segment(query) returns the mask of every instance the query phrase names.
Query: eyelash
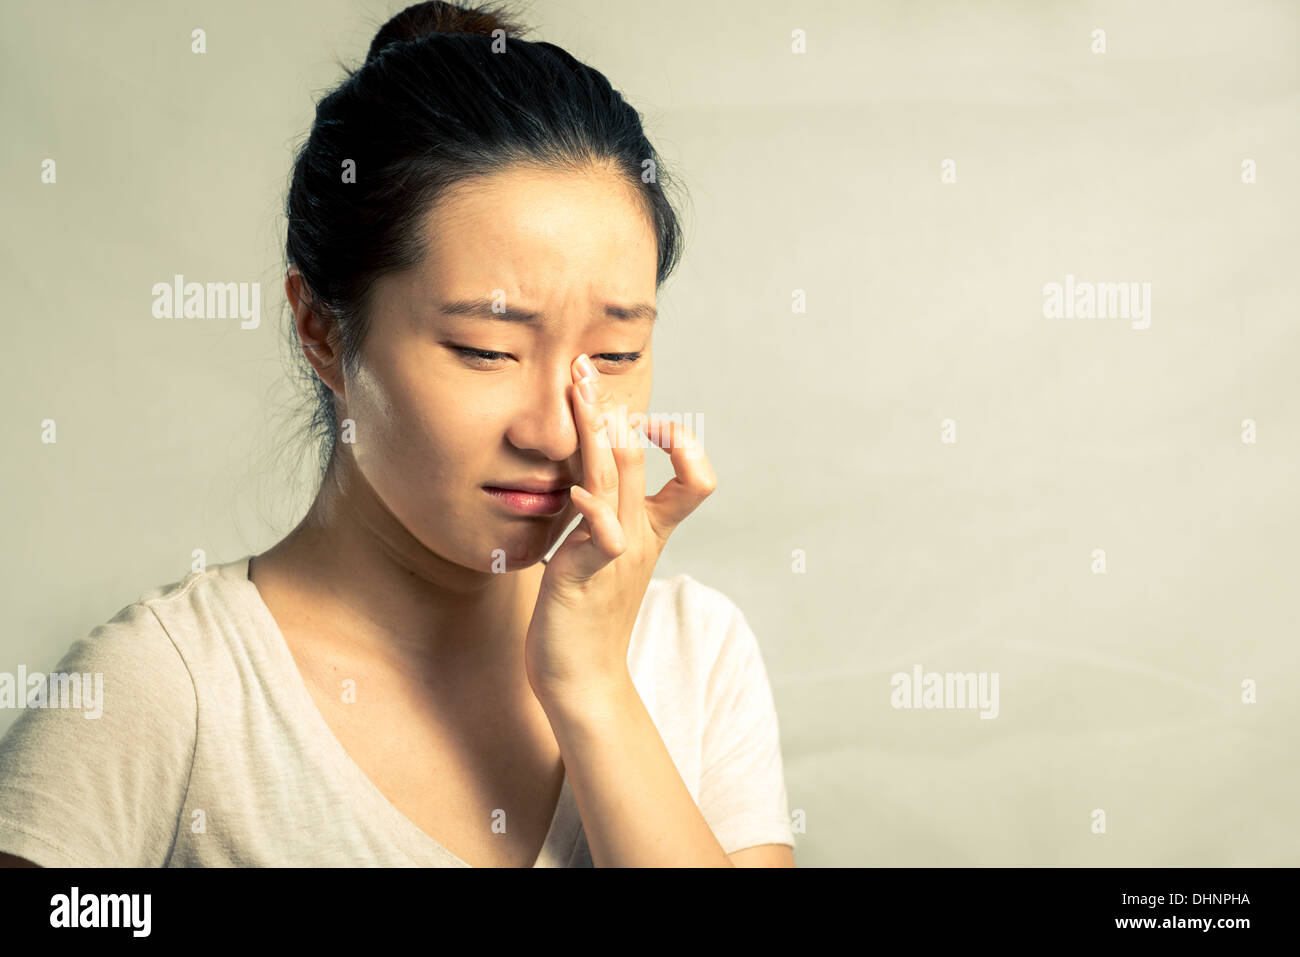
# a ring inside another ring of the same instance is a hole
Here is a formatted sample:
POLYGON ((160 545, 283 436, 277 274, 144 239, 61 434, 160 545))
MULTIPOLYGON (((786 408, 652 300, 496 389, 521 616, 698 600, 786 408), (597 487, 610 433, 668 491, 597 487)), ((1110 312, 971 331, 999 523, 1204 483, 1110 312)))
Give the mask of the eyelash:
MULTIPOLYGON (((621 365, 632 365, 642 357, 643 352, 631 352, 629 353, 612 353, 592 355, 592 359, 603 359, 621 365)), ((465 347, 451 347, 457 352, 469 358, 479 359, 485 361, 493 361, 499 358, 506 358, 507 354, 493 351, 481 350, 465 347)))

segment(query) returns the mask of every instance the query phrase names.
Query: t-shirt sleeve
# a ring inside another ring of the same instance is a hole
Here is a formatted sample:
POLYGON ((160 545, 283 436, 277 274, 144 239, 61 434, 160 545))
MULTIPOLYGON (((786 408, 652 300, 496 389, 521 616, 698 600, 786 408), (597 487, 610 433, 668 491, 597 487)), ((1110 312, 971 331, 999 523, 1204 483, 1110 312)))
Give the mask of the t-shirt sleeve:
POLYGON ((719 843, 727 854, 752 846, 777 843, 794 847, 783 769, 777 712, 759 645, 742 612, 727 599, 729 612, 725 634, 708 682, 708 719, 703 737, 699 807, 719 843))
POLYGON ((29 672, 25 688, 11 684, 12 708, 28 702, 0 742, 0 850, 48 867, 162 867, 171 853, 191 771, 196 737, 196 696, 189 670, 154 611, 139 601, 74 643, 50 673, 29 672))

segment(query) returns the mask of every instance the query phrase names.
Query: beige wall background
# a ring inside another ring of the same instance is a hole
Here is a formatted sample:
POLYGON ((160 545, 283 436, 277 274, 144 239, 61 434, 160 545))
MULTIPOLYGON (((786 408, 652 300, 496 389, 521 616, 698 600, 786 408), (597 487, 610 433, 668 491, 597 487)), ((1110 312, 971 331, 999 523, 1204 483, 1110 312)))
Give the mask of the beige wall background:
MULTIPOLYGON (((1296 544, 1300 531, 1297 295, 1300 7, 1290 2, 732 2, 567 0, 515 5, 534 33, 602 70, 644 115, 652 140, 690 192, 686 259, 661 295, 653 411, 691 411, 721 482, 718 493, 677 532, 658 574, 686 571, 735 600, 758 634, 777 700, 799 865, 1300 865, 1296 544), (1076 281, 1151 283, 1149 329, 1123 319, 1045 318, 1043 284, 1076 281), (891 675, 923 671, 998 674, 999 711, 892 708, 891 675), (793 31, 806 31, 806 53, 792 53, 793 31)), ((185 576, 196 548, 216 563, 270 547, 306 509, 310 458, 296 459, 299 398, 286 374, 282 207, 293 149, 308 133, 316 98, 342 79, 335 58, 358 64, 377 26, 406 4, 333 0, 8 3, 0 7, 0 182, 4 210, 0 265, 6 307, 3 436, 0 670, 50 669, 69 644, 150 588, 185 576), (196 281, 261 282, 261 321, 154 319, 151 286, 178 273, 196 281), (207 53, 191 53, 192 29, 207 31, 207 53), (43 160, 57 161, 57 183, 41 183, 43 160), (42 443, 42 420, 55 419, 57 443, 42 443)), ((672 474, 660 458, 648 477, 655 489, 672 474)))

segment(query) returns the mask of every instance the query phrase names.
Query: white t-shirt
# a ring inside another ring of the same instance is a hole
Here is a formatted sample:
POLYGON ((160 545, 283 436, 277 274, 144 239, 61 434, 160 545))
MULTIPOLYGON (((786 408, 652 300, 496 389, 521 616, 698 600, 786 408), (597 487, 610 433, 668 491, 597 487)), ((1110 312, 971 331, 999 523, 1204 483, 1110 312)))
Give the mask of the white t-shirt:
MULTIPOLYGON (((52 671, 80 675, 87 691, 102 673, 102 701, 93 707, 27 707, 0 741, 0 849, 44 866, 470 866, 432 839, 389 802, 345 751, 314 703, 277 625, 248 574, 248 556, 150 591, 73 645, 52 671)), ((720 592, 680 574, 650 582, 631 636, 628 659, 631 677, 695 803, 727 854, 760 843, 793 845, 775 707, 759 646, 740 610, 720 592)), ((576 803, 567 776, 536 867, 593 866, 576 803)), ((45 701, 20 688, 13 706, 45 701)))

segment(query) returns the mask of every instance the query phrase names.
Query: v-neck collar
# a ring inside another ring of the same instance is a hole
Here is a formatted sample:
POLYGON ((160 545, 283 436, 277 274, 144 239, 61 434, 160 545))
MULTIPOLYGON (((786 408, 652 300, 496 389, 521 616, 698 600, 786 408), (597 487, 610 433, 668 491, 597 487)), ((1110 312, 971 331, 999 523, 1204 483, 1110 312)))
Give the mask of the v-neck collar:
MULTIPOLYGON (((345 749, 325 720, 310 693, 279 626, 248 573, 252 555, 221 565, 218 572, 244 589, 258 630, 271 638, 269 651, 273 656, 292 696, 294 712, 301 717, 310 735, 337 770, 345 777, 352 793, 360 795, 372 807, 405 852, 419 865, 472 867, 420 828, 386 798, 345 749)), ((557 802, 545 840, 532 867, 566 867, 573 856, 581 833, 581 819, 566 770, 557 802)), ((363 818, 371 818, 364 807, 357 810, 363 818)))

